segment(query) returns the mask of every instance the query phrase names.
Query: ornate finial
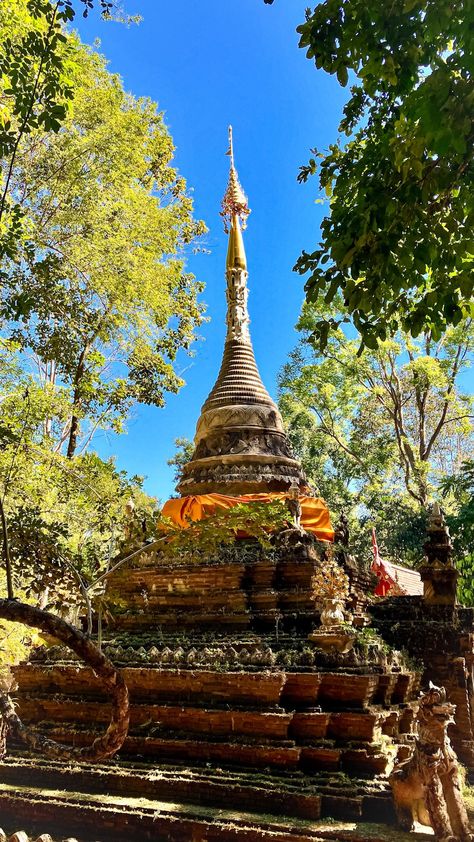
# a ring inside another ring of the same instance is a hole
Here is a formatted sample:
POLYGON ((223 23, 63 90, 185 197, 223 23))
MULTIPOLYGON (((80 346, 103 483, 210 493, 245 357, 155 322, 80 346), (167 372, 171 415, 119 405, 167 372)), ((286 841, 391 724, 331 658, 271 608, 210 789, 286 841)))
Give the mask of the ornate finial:
MULTIPOLYGON (((235 494, 239 495, 271 490, 285 492, 294 479, 291 491, 295 512, 298 519, 298 490, 303 494, 307 491, 307 484, 301 468, 291 452, 278 408, 264 387, 256 364, 250 336, 247 300, 247 264, 240 222, 249 214, 247 200, 239 183, 235 167, 232 132, 229 127, 229 144, 227 154, 230 159, 229 181, 222 206, 222 216, 229 235, 225 270, 227 309, 226 315, 227 331, 221 367, 215 384, 203 406, 196 430, 195 449, 192 458, 184 467, 178 490, 182 494, 188 495, 212 493, 235 494)), ((285 531, 296 537, 305 559, 312 559, 312 538, 301 529, 290 529, 285 531)), ((292 556, 300 551, 291 547, 292 556)))
POLYGON ((221 215, 224 221, 224 230, 228 234, 233 224, 237 219, 241 221, 242 228, 246 227, 246 219, 250 212, 248 205, 248 201, 240 184, 234 162, 232 127, 229 126, 229 147, 226 154, 230 157, 230 167, 228 184, 223 198, 222 205, 221 215))
POLYGON ((229 146, 228 150, 226 154, 226 155, 230 156, 230 164, 231 168, 234 168, 234 164, 233 141, 233 132, 231 124, 228 128, 229 146))

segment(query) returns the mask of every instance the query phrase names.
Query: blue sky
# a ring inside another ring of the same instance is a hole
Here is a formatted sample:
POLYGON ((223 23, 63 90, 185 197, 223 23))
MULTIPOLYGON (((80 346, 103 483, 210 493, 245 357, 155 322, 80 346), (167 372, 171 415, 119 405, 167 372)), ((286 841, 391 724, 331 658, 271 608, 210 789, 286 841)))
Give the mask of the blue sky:
POLYGON ((228 172, 227 125, 233 124, 236 165, 252 211, 245 236, 249 272, 251 331, 258 365, 267 388, 275 397, 277 374, 298 339, 294 328, 303 298, 303 279, 291 270, 303 247, 310 249, 317 241, 324 207, 316 203, 317 182, 301 186, 296 181, 299 165, 308 161, 310 146, 326 147, 334 141, 345 94, 334 78, 318 71, 298 47, 297 25, 304 19, 305 2, 278 0, 270 7, 261 0, 180 0, 125 0, 126 11, 143 15, 142 24, 130 27, 103 23, 94 12, 87 20, 76 19, 82 39, 90 44, 98 37, 111 70, 120 74, 128 91, 155 99, 163 110, 176 146, 176 164, 188 182, 194 198, 196 215, 206 221, 209 231, 204 242, 208 254, 189 254, 188 269, 207 284, 203 297, 210 321, 199 330, 203 340, 194 345, 194 358, 182 357, 178 364, 186 385, 177 396, 169 396, 166 408, 136 407, 129 421, 127 435, 97 437, 94 445, 103 457, 115 455, 118 468, 147 476, 145 488, 163 501, 173 492, 173 473, 166 463, 174 452, 174 439, 179 436, 193 437, 199 411, 217 376, 225 333, 225 289, 224 270, 226 243, 219 212, 228 172))

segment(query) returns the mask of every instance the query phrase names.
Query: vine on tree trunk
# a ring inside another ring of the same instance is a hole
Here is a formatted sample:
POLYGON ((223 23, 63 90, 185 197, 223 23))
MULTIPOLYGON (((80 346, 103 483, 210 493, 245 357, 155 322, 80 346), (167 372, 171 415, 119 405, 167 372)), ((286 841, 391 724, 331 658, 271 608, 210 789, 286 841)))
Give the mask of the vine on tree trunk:
MULTIPOLYGON (((6 693, 0 691, 0 716, 11 733, 33 750, 41 752, 44 756, 54 759, 67 760, 72 759, 85 762, 94 762, 113 756, 121 747, 128 733, 129 721, 129 693, 122 674, 91 640, 64 620, 38 608, 12 599, 0 599, 0 618, 39 629, 43 632, 55 637, 69 648, 93 669, 103 688, 111 696, 112 708, 110 723, 106 731, 94 740, 90 747, 72 747, 55 742, 44 735, 25 726, 15 711, 12 701, 6 693)), ((0 756, 5 753, 4 741, 0 741, 0 756)), ((0 738, 2 733, 2 725, 0 721, 0 738)))

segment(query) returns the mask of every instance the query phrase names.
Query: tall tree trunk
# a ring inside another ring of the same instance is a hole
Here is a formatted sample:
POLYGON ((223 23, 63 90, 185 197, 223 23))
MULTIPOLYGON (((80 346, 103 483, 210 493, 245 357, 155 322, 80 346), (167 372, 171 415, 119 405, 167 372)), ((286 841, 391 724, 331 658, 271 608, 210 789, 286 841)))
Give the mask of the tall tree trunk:
POLYGON ((69 459, 73 458, 77 447, 77 443, 79 432, 79 416, 74 413, 74 409, 79 408, 81 401, 81 385, 85 372, 85 368, 86 354, 88 349, 86 345, 81 352, 78 362, 74 379, 73 411, 71 418, 71 423, 68 440, 68 445, 66 455, 69 459))
POLYGON ((71 424, 68 441, 68 445, 66 454, 67 458, 71 459, 74 455, 77 447, 77 440, 79 432, 79 419, 77 415, 72 415, 71 420, 71 424))
MULTIPOLYGON (((56 364, 52 359, 49 363, 49 365, 47 361, 45 367, 45 386, 47 382, 51 386, 55 386, 56 375, 56 364)), ((45 419, 44 426, 44 431, 46 436, 50 436, 52 431, 53 420, 51 416, 45 419)))
POLYGON ((425 480, 419 475, 414 477, 416 483, 418 487, 418 498, 422 507, 423 508, 427 508, 429 501, 429 495, 428 486, 425 480))

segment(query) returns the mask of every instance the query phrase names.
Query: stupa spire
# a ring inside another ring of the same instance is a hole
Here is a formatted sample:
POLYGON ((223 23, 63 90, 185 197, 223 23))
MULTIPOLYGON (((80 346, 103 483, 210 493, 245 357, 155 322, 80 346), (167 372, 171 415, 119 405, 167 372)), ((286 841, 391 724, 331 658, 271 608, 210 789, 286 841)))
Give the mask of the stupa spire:
POLYGON ((229 146, 227 154, 230 158, 229 178, 222 204, 221 213, 228 238, 226 265, 227 332, 221 367, 215 384, 204 404, 197 424, 193 457, 184 467, 178 490, 183 494, 197 494, 215 492, 234 494, 285 490, 296 483, 301 489, 307 486, 300 466, 291 453, 278 408, 265 388, 257 368, 250 336, 248 307, 247 264, 242 232, 250 212, 246 195, 241 186, 235 166, 232 131, 229 126, 229 146))

